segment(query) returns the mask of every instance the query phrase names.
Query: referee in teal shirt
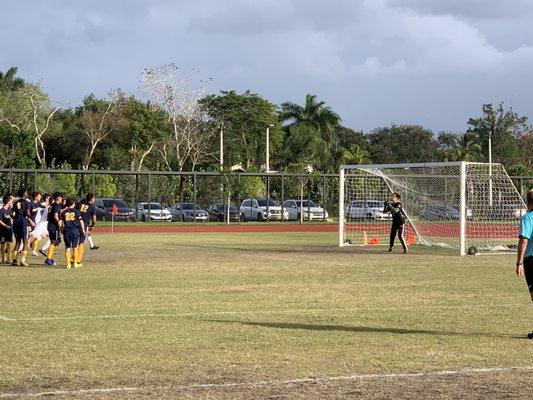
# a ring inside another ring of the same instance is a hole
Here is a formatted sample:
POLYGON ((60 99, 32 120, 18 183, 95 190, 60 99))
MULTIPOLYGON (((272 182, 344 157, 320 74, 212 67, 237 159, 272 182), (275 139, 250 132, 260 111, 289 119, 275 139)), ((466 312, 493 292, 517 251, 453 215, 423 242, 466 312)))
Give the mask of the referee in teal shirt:
MULTIPOLYGON (((516 267, 516 274, 519 276, 525 276, 526 282, 533 302, 533 190, 530 190, 527 194, 527 202, 528 212, 520 219, 520 227, 518 247, 516 267)), ((533 331, 527 335, 529 339, 533 339, 533 331)))

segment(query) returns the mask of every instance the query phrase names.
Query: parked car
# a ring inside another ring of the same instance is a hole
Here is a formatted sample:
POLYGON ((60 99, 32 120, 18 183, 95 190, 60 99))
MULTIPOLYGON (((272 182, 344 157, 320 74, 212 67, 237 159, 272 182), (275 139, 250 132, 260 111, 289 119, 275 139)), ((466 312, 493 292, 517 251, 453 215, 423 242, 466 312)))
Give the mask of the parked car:
POLYGON ((169 210, 171 213, 173 221, 177 221, 190 222, 194 221, 199 222, 205 222, 209 220, 209 213, 203 209, 199 206, 193 203, 187 203, 177 203, 172 206, 169 210))
POLYGON ((113 211, 113 204, 118 208, 118 212, 114 215, 114 219, 122 221, 132 221, 135 217, 134 210, 125 203, 124 200, 116 198, 98 198, 94 204, 97 218, 102 221, 109 221, 112 219, 113 211))
POLYGON ((526 214, 527 210, 523 205, 509 204, 500 204, 498 205, 494 205, 490 210, 488 218, 491 220, 514 220, 519 219, 526 214))
MULTIPOLYGON (((453 205, 431 204, 424 207, 421 213, 420 218, 428 220, 456 220, 460 219, 460 207, 453 205)), ((466 218, 472 218, 473 214, 472 210, 467 208, 466 211, 466 218)))
POLYGON ((280 204, 276 201, 271 199, 246 199, 241 203, 240 210, 240 218, 244 221, 258 221, 275 220, 279 221, 284 220, 288 220, 289 216, 288 211, 284 210, 283 215, 280 204))
POLYGON ((317 220, 321 221, 328 218, 328 212, 324 209, 312 201, 304 200, 303 201, 291 199, 287 200, 283 203, 283 207, 288 213, 288 220, 300 220, 300 214, 303 214, 303 220, 317 220))
POLYGON ((384 206, 384 202, 376 200, 354 200, 349 203, 345 210, 345 218, 352 219, 361 219, 384 220, 388 220, 392 218, 392 214, 383 212, 384 206))
MULTIPOLYGON (((210 221, 223 222, 227 220, 228 205, 220 203, 212 204, 207 210, 209 214, 210 221)), ((230 222, 239 222, 239 213, 237 208, 233 206, 229 206, 229 218, 230 222)))
POLYGON ((160 203, 156 203, 141 202, 137 204, 137 218, 143 222, 152 221, 164 221, 168 222, 172 221, 172 216, 169 210, 163 207, 160 203))

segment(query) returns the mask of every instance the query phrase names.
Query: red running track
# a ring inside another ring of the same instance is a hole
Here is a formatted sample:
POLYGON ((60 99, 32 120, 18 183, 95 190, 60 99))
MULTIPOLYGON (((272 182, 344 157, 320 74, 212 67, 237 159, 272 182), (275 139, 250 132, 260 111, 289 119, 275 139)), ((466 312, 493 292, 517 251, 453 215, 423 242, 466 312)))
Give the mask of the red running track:
MULTIPOLYGON (((148 224, 141 226, 137 225, 133 226, 124 226, 114 227, 114 233, 235 233, 258 232, 338 232, 338 226, 333 224, 315 225, 270 224, 260 225, 247 225, 243 224, 239 225, 187 225, 151 226, 148 224)), ((94 233, 111 233, 111 227, 94 227, 94 233)))
MULTIPOLYGON (((236 225, 183 225, 153 226, 148 225, 119 226, 114 228, 114 233, 227 233, 290 232, 308 232, 331 233, 338 231, 338 226, 334 224, 313 224, 309 225, 279 224, 251 225, 242 224, 236 225)), ((471 238, 505 238, 516 237, 518 233, 518 225, 506 224, 482 224, 468 223, 467 228, 467 236, 471 238)), ((420 234, 430 237, 457 237, 459 233, 459 224, 434 223, 436 224, 426 224, 417 225, 420 234)), ((345 229, 356 231, 365 231, 378 234, 388 234, 391 227, 387 224, 365 224, 351 225, 347 224, 345 229)), ((95 227, 95 233, 111 233, 111 227, 95 227)), ((407 228, 410 234, 411 229, 407 228)))

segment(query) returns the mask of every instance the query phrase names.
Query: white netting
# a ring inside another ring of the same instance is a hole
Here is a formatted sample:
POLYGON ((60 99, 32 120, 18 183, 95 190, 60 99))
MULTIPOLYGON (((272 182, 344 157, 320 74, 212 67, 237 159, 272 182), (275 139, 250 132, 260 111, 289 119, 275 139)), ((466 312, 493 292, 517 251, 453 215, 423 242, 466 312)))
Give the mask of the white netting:
POLYGON ((461 250, 461 232, 464 232, 464 250, 474 246, 478 251, 489 250, 510 249, 515 242, 517 230, 517 221, 525 211, 525 204, 502 166, 498 164, 465 163, 463 175, 461 173, 461 163, 436 163, 432 164, 412 164, 389 166, 344 166, 344 199, 341 209, 344 217, 341 244, 388 244, 391 221, 390 214, 383 213, 383 203, 393 191, 399 193, 407 218, 405 236, 408 242, 452 248, 461 250), (464 228, 461 227, 461 194, 464 193, 464 228))

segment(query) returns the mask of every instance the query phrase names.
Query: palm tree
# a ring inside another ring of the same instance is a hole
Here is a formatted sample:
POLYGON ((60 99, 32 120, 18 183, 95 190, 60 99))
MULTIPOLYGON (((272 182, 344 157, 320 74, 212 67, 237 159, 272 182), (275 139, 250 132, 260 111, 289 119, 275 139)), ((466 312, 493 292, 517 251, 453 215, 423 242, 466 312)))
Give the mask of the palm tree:
POLYGON ((281 111, 280 118, 283 124, 288 122, 287 126, 306 124, 318 130, 325 141, 330 142, 333 135, 334 129, 341 121, 341 117, 328 106, 326 106, 324 101, 318 101, 316 95, 306 94, 305 104, 303 107, 297 104, 290 102, 286 102, 281 105, 281 111))
POLYGON ((454 161, 480 161, 484 159, 484 158, 480 144, 476 141, 475 136, 472 132, 467 132, 461 135, 460 135, 456 143, 449 153, 448 158, 454 161))
POLYGON ((339 165, 346 164, 351 164, 355 165, 360 164, 367 164, 371 162, 370 160, 368 151, 362 148, 357 144, 351 144, 348 149, 341 147, 341 151, 340 156, 338 161, 339 165))

